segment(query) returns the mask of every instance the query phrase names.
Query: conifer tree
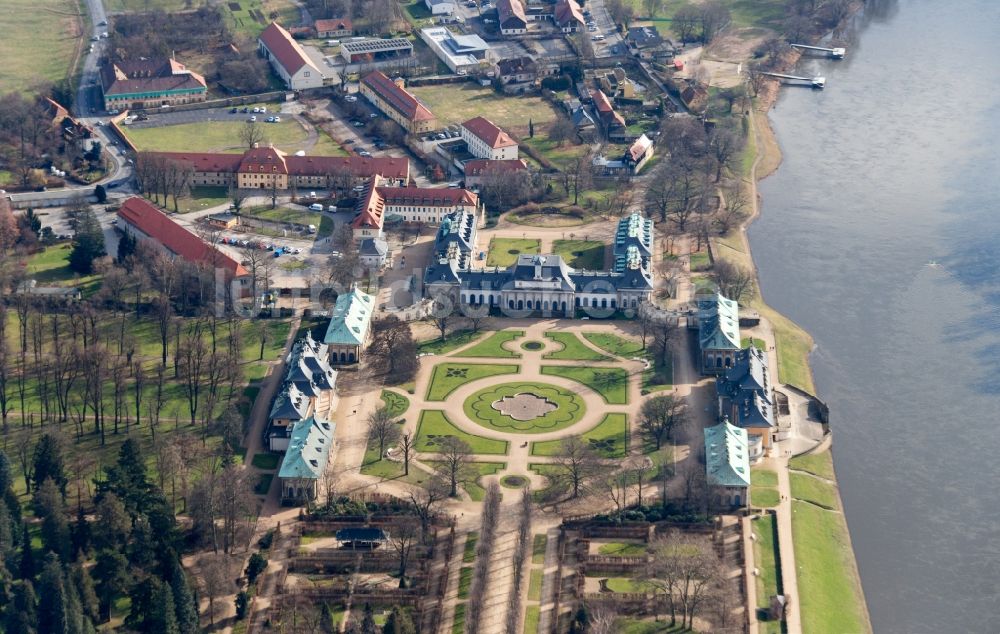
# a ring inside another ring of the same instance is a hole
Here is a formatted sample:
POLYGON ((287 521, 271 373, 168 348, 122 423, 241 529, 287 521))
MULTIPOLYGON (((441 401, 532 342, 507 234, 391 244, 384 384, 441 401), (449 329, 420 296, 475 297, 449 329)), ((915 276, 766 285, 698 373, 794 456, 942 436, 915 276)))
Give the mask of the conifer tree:
POLYGON ((170 584, 173 594, 176 616, 176 621, 179 634, 194 634, 198 631, 199 623, 196 601, 189 585, 187 576, 179 562, 175 556, 173 563, 173 568, 170 580, 170 584))
POLYGON ((36 598, 31 581, 24 580, 14 584, 12 601, 4 608, 3 629, 7 634, 35 634, 37 625, 36 598))
POLYGON ((70 631, 70 616, 68 612, 69 608, 63 576, 58 556, 50 552, 45 559, 39 580, 39 595, 43 600, 39 602, 37 611, 38 629, 39 634, 62 634, 70 631))

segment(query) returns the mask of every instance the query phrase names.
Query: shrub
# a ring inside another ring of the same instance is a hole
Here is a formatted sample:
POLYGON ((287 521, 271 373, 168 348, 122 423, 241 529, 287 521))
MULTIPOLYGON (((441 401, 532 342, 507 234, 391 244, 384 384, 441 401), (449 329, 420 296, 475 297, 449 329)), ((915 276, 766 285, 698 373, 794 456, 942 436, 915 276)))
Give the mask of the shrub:
POLYGON ((249 594, 245 591, 241 591, 236 596, 235 602, 236 614, 236 619, 241 620, 245 618, 249 603, 249 594))
POLYGON ((259 576, 267 567, 268 561, 264 556, 259 553, 254 553, 249 560, 246 572, 249 584, 253 584, 259 576))

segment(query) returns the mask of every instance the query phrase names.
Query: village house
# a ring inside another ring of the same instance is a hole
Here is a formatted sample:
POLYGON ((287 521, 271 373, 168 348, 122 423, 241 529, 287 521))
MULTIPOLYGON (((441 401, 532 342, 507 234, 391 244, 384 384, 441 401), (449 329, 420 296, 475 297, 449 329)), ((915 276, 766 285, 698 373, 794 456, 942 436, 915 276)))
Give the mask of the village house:
POLYGON ((348 18, 331 18, 329 19, 319 19, 315 21, 314 26, 317 38, 324 39, 346 37, 352 36, 354 34, 352 21, 348 18))
POLYGON ((747 431, 750 460, 756 461, 765 455, 776 441, 778 429, 775 420, 773 387, 769 378, 767 354, 752 346, 737 352, 732 366, 716 379, 719 418, 747 431))
POLYGON ((633 55, 645 60, 670 59, 674 54, 674 45, 669 39, 664 39, 660 34, 656 26, 635 26, 629 28, 625 37, 626 44, 633 55))
POLYGON ((751 480, 750 463, 747 431, 724 421, 718 425, 704 429, 706 480, 711 492, 711 500, 715 508, 739 508, 749 504, 748 495, 751 480))
POLYGON ((325 72, 321 70, 289 32, 277 23, 273 22, 263 30, 258 38, 258 51, 271 65, 275 72, 290 90, 301 90, 335 84, 338 79, 335 72, 331 70, 325 72))
POLYGON ((234 183, 241 189, 269 189, 273 186, 281 192, 293 187, 301 189, 317 189, 348 188, 361 185, 377 174, 387 183, 404 186, 409 180, 409 162, 404 158, 351 156, 347 157, 334 157, 289 155, 273 147, 252 148, 241 154, 171 152, 145 152, 140 154, 141 160, 162 158, 192 167, 191 185, 228 186, 234 183))
POLYGON ((125 233, 159 246, 171 255, 181 258, 193 264, 210 268, 232 285, 232 294, 236 297, 246 296, 250 289, 250 274, 242 264, 216 247, 207 243, 194 233, 177 223, 159 209, 141 197, 131 197, 122 204, 117 213, 117 227, 125 233))
POLYGON ((433 16, 444 15, 450 15, 454 13, 456 9, 456 5, 454 0, 424 0, 425 5, 433 16))
POLYGON ((503 35, 512 35, 523 34, 527 32, 527 19, 524 7, 520 0, 497 0, 496 5, 500 30, 503 35))
POLYGON ((523 159, 491 160, 485 159, 475 159, 463 163, 466 188, 471 188, 489 183, 491 179, 499 174, 516 173, 528 173, 528 163, 523 159))
POLYGON ((741 348, 738 303, 719 294, 700 298, 697 302, 697 322, 700 357, 700 366, 702 374, 722 374, 733 366, 737 354, 741 348))
POLYGON ((320 493, 320 483, 328 467, 334 442, 335 424, 316 416, 311 416, 295 424, 289 438, 288 446, 278 474, 283 504, 307 504, 317 499, 320 493))
POLYGON ((359 258, 360 264, 364 267, 371 270, 378 270, 385 264, 388 253, 388 243, 384 240, 380 238, 365 238, 358 244, 359 258))
POLYGON ((375 71, 362 78, 360 85, 360 92, 372 105, 411 134, 417 134, 429 132, 437 127, 436 119, 429 109, 418 100, 413 94, 406 90, 402 78, 394 81, 379 71, 375 71))
POLYGON ((367 294, 353 287, 351 290, 340 295, 336 300, 323 342, 328 348, 330 363, 334 365, 351 365, 360 363, 363 349, 367 343, 370 332, 370 324, 375 306, 375 296, 367 294))
POLYGON ((314 415, 328 416, 335 408, 336 398, 335 391, 337 372, 330 365, 327 345, 312 338, 311 333, 307 332, 306 336, 296 341, 289 355, 281 389, 274 401, 269 414, 266 435, 270 451, 286 451, 292 430, 296 423, 314 415))
POLYGON ((494 67, 494 72, 505 93, 512 94, 522 93, 534 89, 534 84, 538 75, 538 67, 534 60, 526 56, 498 60, 494 67))
POLYGON ((610 140, 623 140, 627 135, 626 124, 624 118, 615 110, 606 94, 600 89, 591 90, 591 97, 598 116, 598 120, 605 135, 610 140))
POLYGON ((556 25, 563 33, 574 33, 584 31, 585 21, 580 6, 573 0, 557 0, 554 10, 553 18, 556 25))
POLYGON ((704 86, 696 83, 688 83, 688 85, 681 90, 680 97, 685 106, 690 110, 698 113, 703 112, 707 106, 708 100, 708 92, 704 86))
POLYGON ((206 101, 207 96, 207 86, 203 76, 190 70, 183 64, 172 58, 154 58, 113 62, 105 61, 100 70, 100 81, 105 111, 153 108, 206 101))
POLYGON ((518 145, 516 141, 500 128, 484 117, 480 116, 468 120, 461 124, 461 137, 466 142, 469 152, 474 156, 481 159, 498 160, 512 160, 518 158, 518 145))
POLYGON ((598 81, 602 90, 612 99, 619 98, 632 100, 640 97, 639 87, 634 81, 627 77, 625 70, 619 66, 606 73, 598 76, 598 81))
POLYGON ((637 174, 653 155, 653 144, 649 138, 642 134, 622 155, 619 159, 608 159, 601 155, 594 158, 592 163, 596 172, 605 176, 612 176, 633 175, 637 174))

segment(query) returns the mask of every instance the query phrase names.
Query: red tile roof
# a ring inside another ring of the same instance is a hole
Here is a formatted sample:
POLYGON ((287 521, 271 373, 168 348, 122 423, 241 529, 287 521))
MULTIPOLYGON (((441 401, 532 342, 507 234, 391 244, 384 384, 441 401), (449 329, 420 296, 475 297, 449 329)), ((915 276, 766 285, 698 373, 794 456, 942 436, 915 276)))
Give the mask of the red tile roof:
POLYGON ((202 75, 188 69, 182 63, 170 58, 158 58, 154 59, 131 60, 105 63, 100 70, 102 89, 105 95, 132 94, 136 93, 184 90, 203 92, 207 90, 205 79, 202 75))
POLYGON ((605 125, 616 124, 624 126, 625 122, 622 116, 614 110, 607 95, 601 89, 596 89, 591 92, 592 98, 599 115, 601 119, 605 121, 605 125))
POLYGON ((435 118, 430 110, 425 106, 410 92, 399 86, 383 73, 379 71, 374 71, 363 78, 361 81, 407 119, 411 121, 429 120, 435 118))
POLYGON ((512 139, 509 135, 500 128, 484 117, 478 116, 463 123, 462 126, 472 134, 480 139, 493 149, 497 149, 505 147, 517 146, 517 142, 512 139))
POLYGON ((359 157, 288 156, 279 150, 268 148, 260 148, 240 154, 166 152, 145 152, 142 156, 159 157, 191 164, 196 172, 210 172, 233 173, 249 171, 261 171, 257 167, 264 167, 264 172, 272 172, 271 164, 278 164, 278 172, 298 176, 321 176, 346 171, 356 178, 367 178, 376 175, 406 182, 409 178, 409 164, 406 158, 384 157, 359 157))
POLYGON ((314 27, 317 33, 336 31, 341 31, 345 30, 349 31, 353 31, 352 21, 348 18, 333 18, 329 19, 319 19, 315 21, 314 27))
POLYGON ((467 205, 475 207, 478 203, 478 196, 474 193, 465 189, 453 188, 387 187, 378 186, 376 190, 386 204, 431 207, 452 207, 458 205, 467 205))
POLYGON ((131 197, 124 202, 118 211, 119 218, 160 243, 171 252, 188 261, 224 269, 230 277, 240 277, 248 275, 248 271, 238 262, 218 249, 206 243, 199 237, 184 227, 178 224, 157 208, 141 197, 131 197))
POLYGON ((492 160, 486 159, 474 159, 464 163, 464 172, 467 177, 472 176, 481 176, 493 172, 510 172, 527 170, 527 162, 523 159, 492 160))
POLYGON ((633 161, 638 162, 652 146, 652 141, 643 133, 630 147, 628 151, 630 156, 633 161))
POLYGON ((293 75, 304 66, 315 66, 298 43, 292 37, 290 33, 275 22, 273 22, 261 32, 259 39, 271 54, 281 65, 289 75, 293 75))
POLYGON ((380 229, 383 225, 384 205, 384 201, 377 191, 380 179, 376 175, 367 185, 365 192, 357 208, 357 215, 353 220, 351 224, 352 228, 357 229, 367 227, 380 229))
POLYGON ((583 25, 585 21, 581 12, 580 6, 573 0, 558 0, 555 7, 554 12, 555 20, 560 26, 564 26, 573 21, 577 22, 579 25, 583 25))
POLYGON ((286 161, 285 154, 271 147, 258 147, 249 150, 243 154, 239 167, 239 173, 275 173, 288 174, 289 170, 286 161))
POLYGON ((507 21, 512 18, 516 18, 526 26, 527 20, 524 8, 520 0, 497 0, 496 5, 499 22, 502 28, 506 28, 507 21))
POLYGON ((196 172, 207 172, 236 173, 242 160, 242 154, 204 153, 182 152, 143 152, 140 156, 152 158, 160 157, 170 160, 190 164, 196 172))

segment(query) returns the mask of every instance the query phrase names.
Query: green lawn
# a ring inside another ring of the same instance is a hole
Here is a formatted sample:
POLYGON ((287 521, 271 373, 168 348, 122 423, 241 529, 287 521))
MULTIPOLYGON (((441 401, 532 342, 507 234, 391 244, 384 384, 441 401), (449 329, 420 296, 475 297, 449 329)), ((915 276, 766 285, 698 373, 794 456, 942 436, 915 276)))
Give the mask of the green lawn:
POLYGON ((741 340, 741 347, 745 349, 751 346, 751 345, 761 351, 766 351, 767 346, 765 341, 759 338, 755 338, 743 337, 741 340))
POLYGON ((751 486, 750 497, 751 505, 756 508, 773 508, 779 505, 780 499, 778 491, 774 488, 761 486, 751 486))
POLYGON ((583 337, 592 344, 613 355, 625 358, 631 358, 642 353, 643 350, 641 342, 632 340, 610 333, 599 333, 583 332, 583 337))
MULTIPOLYGON (((589 443, 603 458, 622 458, 626 456, 627 433, 627 419, 625 414, 619 413, 608 413, 598 425, 583 434, 581 438, 589 443)), ((561 443, 561 439, 531 443, 531 455, 540 456, 554 456, 559 454, 561 443)))
POLYGON ((478 532, 470 532, 467 536, 463 552, 463 563, 472 563, 475 559, 475 553, 479 535, 478 532))
POLYGON ((486 491, 480 481, 482 477, 495 474, 502 470, 506 469, 506 463, 486 462, 475 462, 470 465, 479 474, 474 482, 468 482, 463 485, 466 491, 470 496, 473 501, 483 501, 486 491))
MULTIPOLYGON (((254 19, 251 14, 252 9, 265 17, 277 13, 276 20, 286 27, 296 26, 300 21, 300 13, 291 0, 239 0, 238 4, 240 8, 236 11, 231 10, 226 2, 222 5, 230 15, 229 21, 232 29, 243 33, 255 40, 262 30, 266 27, 270 20, 266 18, 263 23, 254 19)), ((145 0, 127 0, 131 2, 145 2, 145 0)), ((174 0, 157 0, 161 1, 176 1, 174 0)))
POLYGON ((284 207, 277 207, 275 208, 266 207, 262 208, 246 208, 241 211, 245 215, 275 222, 292 223, 296 223, 302 225, 313 225, 318 227, 323 216, 322 214, 299 209, 284 207))
POLYGON ((392 391, 383 389, 380 396, 391 417, 396 418, 402 416, 408 409, 410 405, 409 399, 405 396, 392 391))
POLYGON ((596 270, 604 270, 605 245, 601 242, 582 240, 562 240, 558 239, 553 241, 553 250, 556 255, 560 255, 571 267, 579 269, 596 270))
POLYGON ((537 634, 540 618, 540 606, 536 605, 530 605, 526 608, 523 632, 525 634, 537 634))
POLYGON ((806 502, 793 500, 792 528, 803 631, 812 633, 871 632, 864 605, 864 599, 858 578, 847 526, 841 513, 828 511, 806 502))
POLYGON ((536 239, 492 238, 489 245, 486 266, 492 266, 507 267, 515 263, 519 254, 538 254, 540 250, 540 240, 536 239))
POLYGON ((529 581, 529 585, 527 599, 533 601, 540 601, 543 578, 544 571, 540 568, 534 568, 530 570, 529 581))
POLYGON ((645 370, 642 374, 642 384, 641 389, 643 394, 647 394, 659 391, 667 390, 672 388, 672 364, 669 360, 666 365, 662 365, 655 364, 649 370, 645 370))
POLYGON ((828 450, 818 454, 810 454, 794 457, 789 462, 789 467, 793 470, 797 470, 804 471, 831 480, 835 479, 835 475, 832 462, 832 455, 828 450))
POLYGON ((370 442, 366 450, 360 472, 364 475, 368 475, 388 480, 397 480, 419 486, 430 479, 431 475, 410 463, 409 475, 404 475, 404 465, 400 462, 393 461, 386 458, 379 459, 378 446, 376 442, 370 442))
POLYGON ((753 486, 772 487, 776 487, 778 483, 777 473, 768 469, 753 467, 751 470, 751 483, 753 486))
POLYGON ((258 480, 254 487, 254 492, 259 495, 267 495, 275 474, 266 473, 259 475, 258 480))
POLYGON ((69 268, 69 258, 72 249, 70 244, 66 243, 47 247, 41 251, 30 256, 26 261, 25 272, 27 278, 37 280, 38 284, 44 286, 72 286, 80 288, 84 295, 90 295, 99 288, 101 275, 81 276, 69 268))
POLYGON ((458 586, 458 598, 463 600, 468 598, 469 588, 470 590, 473 574, 473 566, 463 566, 460 571, 458 586))
POLYGON ((780 573, 776 556, 777 548, 777 535, 774 514, 765 514, 753 520, 752 529, 756 537, 754 544, 754 567, 758 569, 760 573, 755 579, 758 608, 769 608, 769 597, 781 593, 780 573))
POLYGON ((582 383, 599 393, 609 405, 628 404, 627 373, 622 368, 600 368, 557 366, 542 366, 541 373, 545 375, 559 376, 582 383))
POLYGON ((451 333, 443 340, 438 337, 418 343, 418 353, 441 354, 446 354, 477 339, 484 334, 481 332, 475 332, 471 330, 462 330, 451 333))
POLYGON ((484 388, 468 398, 463 405, 464 414, 471 420, 489 429, 503 432, 529 434, 551 432, 571 426, 582 418, 586 411, 585 403, 577 394, 557 386, 530 382, 504 383, 484 388), (530 420, 519 420, 494 409, 493 403, 514 397, 519 394, 531 394, 555 404, 556 408, 530 420))
POLYGON ((707 250, 690 254, 690 269, 692 272, 709 270, 711 267, 711 261, 707 250))
POLYGON ((495 364, 479 364, 443 363, 435 366, 427 392, 426 401, 443 401, 453 391, 459 387, 473 381, 488 377, 510 374, 516 374, 519 370, 519 366, 515 365, 495 364))
POLYGON ((641 581, 627 577, 613 577, 607 579, 607 588, 613 592, 622 593, 640 593, 645 592, 645 588, 641 581))
MULTIPOLYGON (((246 149, 240 140, 239 134, 246 122, 246 115, 226 115, 227 119, 170 125, 157 127, 139 128, 128 126, 124 128, 126 134, 140 151, 209 152, 242 153, 246 149)), ((289 117, 283 117, 281 123, 259 123, 266 135, 267 142, 288 153, 306 149, 308 132, 299 122, 289 117)))
POLYGON ((604 555, 624 557, 625 556, 641 556, 647 553, 647 545, 640 543, 614 542, 601 545, 598 550, 599 554, 604 555))
POLYGON ((476 116, 486 116, 494 123, 508 132, 527 138, 529 120, 533 122, 537 135, 540 129, 544 129, 555 120, 557 115, 554 107, 540 97, 531 95, 507 96, 498 94, 490 87, 483 87, 469 83, 413 87, 408 89, 434 113, 440 124, 459 124, 476 116))
POLYGON ((463 634, 465 630, 465 618, 466 602, 456 604, 455 609, 452 630, 452 634, 463 634))
POLYGON ((552 140, 547 137, 547 131, 540 133, 536 130, 535 138, 523 138, 523 142, 549 161, 559 167, 565 167, 586 153, 588 146, 569 143, 561 144, 552 140))
POLYGON ((3 36, 0 40, 0 56, 4 61, 3 72, 0 72, 0 93, 28 91, 39 83, 59 81, 69 76, 77 46, 89 45, 89 31, 84 35, 84 24, 80 12, 81 5, 71 0, 3 0, 3 36))
POLYGON ((815 392, 809 361, 809 355, 813 346, 813 340, 807 333, 786 317, 757 300, 750 305, 772 324, 778 361, 778 381, 795 386, 810 393, 815 392))
MULTIPOLYGON (((178 213, 188 213, 194 211, 200 211, 221 205, 230 202, 226 188, 215 186, 194 186, 190 188, 190 195, 178 199, 178 213)), ((173 205, 171 200, 168 206, 169 210, 173 212, 173 205)))
POLYGON ((537 534, 533 536, 532 555, 532 563, 537 564, 543 564, 545 559, 545 554, 547 546, 547 534, 537 534))
POLYGON ((673 626, 669 625, 669 621, 644 620, 640 620, 629 618, 617 619, 615 623, 616 630, 616 634, 678 634, 690 631, 678 623, 673 626))
POLYGON ((478 454, 505 455, 508 451, 508 442, 490 439, 466 433, 453 425, 447 418, 444 413, 438 410, 426 410, 421 413, 418 425, 414 445, 417 452, 436 452, 438 440, 447 436, 453 436, 465 441, 471 446, 472 452, 478 454))
POLYGON ((269 453, 258 453, 253 456, 251 463, 254 467, 265 470, 272 470, 276 469, 281 457, 279 454, 269 453))
POLYGON ((454 355, 456 357, 504 358, 520 358, 522 354, 505 349, 502 344, 514 341, 516 339, 524 336, 524 330, 503 330, 492 334, 488 337, 475 345, 454 355))
POLYGON ((838 492, 835 487, 809 474, 792 472, 789 474, 791 489, 791 496, 795 499, 811 502, 828 509, 836 510, 840 508, 838 492))
POLYGON ((545 333, 545 337, 562 346, 560 350, 544 354, 543 359, 590 361, 610 361, 608 357, 595 351, 583 343, 574 332, 566 332, 550 331, 545 333))

